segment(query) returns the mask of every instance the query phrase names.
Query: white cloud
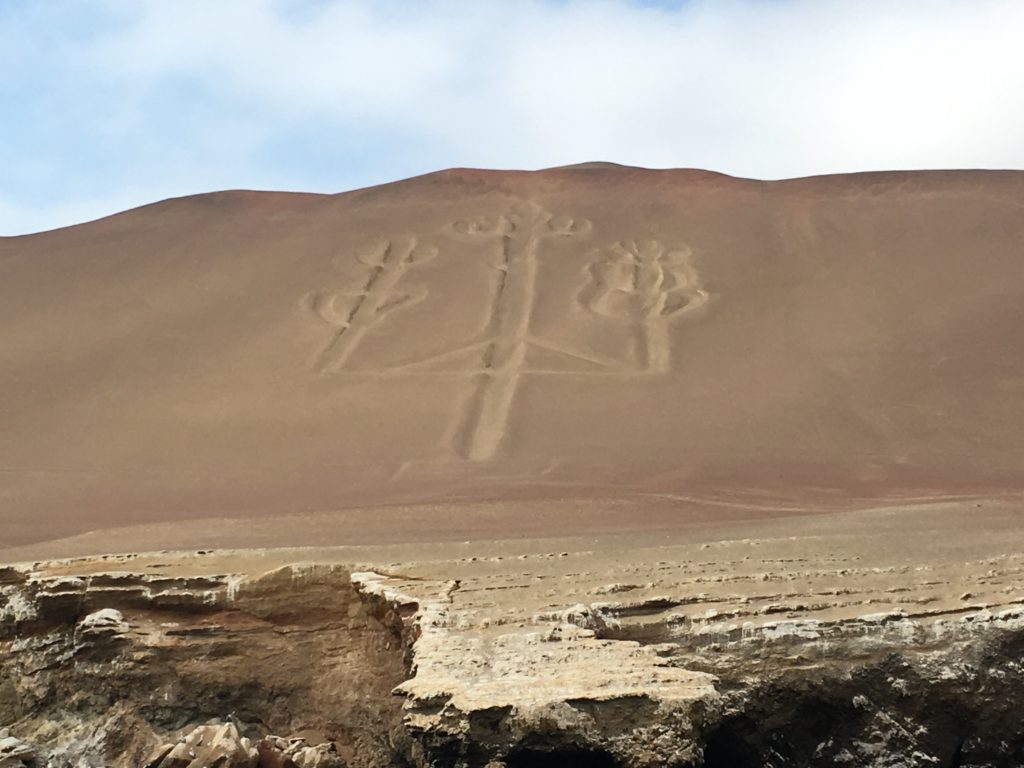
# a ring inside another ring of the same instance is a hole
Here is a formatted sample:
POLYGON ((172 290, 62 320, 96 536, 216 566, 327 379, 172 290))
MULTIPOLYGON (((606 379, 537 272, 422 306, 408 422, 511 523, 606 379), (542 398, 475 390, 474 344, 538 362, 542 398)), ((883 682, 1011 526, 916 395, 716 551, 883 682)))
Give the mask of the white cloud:
MULTIPOLYGON (((493 0, 489 2, 350 0, 94 0, 123 22, 92 36, 75 62, 119 99, 120 108, 98 118, 106 135, 144 145, 154 117, 147 111, 168 93, 168 82, 201 83, 205 103, 176 148, 175 194, 193 177, 196 189, 279 181, 324 192, 453 165, 536 167, 598 159, 649 166, 698 166, 740 175, 768 178, 871 169, 929 167, 1024 167, 1024 58, 1017 53, 1024 26, 1024 3, 1015 0, 695 0, 670 10, 615 0, 493 0), (276 157, 273 171, 256 172, 260 143, 297 130, 334 149, 338 186, 330 187, 310 170, 316 152, 276 157), (345 141, 370 149, 346 156, 345 141)), ((159 197, 170 186, 145 182, 147 157, 158 168, 169 150, 157 144, 141 151, 130 185, 159 197)), ((62 209, 43 204, 34 220, 57 224, 62 209)), ((0 212, 0 231, 29 227, 0 212)))

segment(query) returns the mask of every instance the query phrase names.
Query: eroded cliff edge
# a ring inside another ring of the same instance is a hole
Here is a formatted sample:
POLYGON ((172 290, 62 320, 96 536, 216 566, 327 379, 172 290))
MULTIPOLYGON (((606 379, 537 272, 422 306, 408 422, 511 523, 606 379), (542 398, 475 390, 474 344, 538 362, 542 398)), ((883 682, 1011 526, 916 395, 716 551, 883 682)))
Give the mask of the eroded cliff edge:
POLYGON ((352 765, 386 765, 400 744, 400 705, 389 692, 405 678, 401 632, 391 616, 373 616, 353 588, 347 571, 333 566, 284 567, 249 579, 242 574, 168 575, 125 568, 96 570, 97 562, 83 561, 80 574, 59 575, 8 568, 2 572, 0 719, 13 733, 63 763, 136 765, 142 763, 160 741, 209 722, 235 721, 243 731, 304 735, 315 743, 333 741, 352 753, 352 765))
POLYGON ((964 527, 966 504, 919 507, 910 518, 879 510, 787 526, 786 534, 731 537, 695 532, 690 542, 590 541, 590 548, 560 549, 545 541, 419 551, 419 559, 357 558, 349 551, 166 553, 25 564, 0 570, 0 730, 1 765, 300 766, 780 766, 1014 766, 1024 764, 1024 728, 1016 704, 1024 694, 1024 572, 1012 503, 988 515, 985 527, 964 527), (899 528, 910 519, 917 536, 899 528))

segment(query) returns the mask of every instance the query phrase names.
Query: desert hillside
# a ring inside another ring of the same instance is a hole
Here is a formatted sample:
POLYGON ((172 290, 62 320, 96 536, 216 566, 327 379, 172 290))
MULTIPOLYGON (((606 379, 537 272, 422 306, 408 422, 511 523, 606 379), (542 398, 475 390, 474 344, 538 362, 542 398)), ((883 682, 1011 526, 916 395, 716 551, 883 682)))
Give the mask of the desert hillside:
POLYGON ((692 170, 658 171, 590 164, 535 172, 452 170, 340 195, 226 192, 169 200, 83 225, 0 242, 0 550, 110 529, 205 518, 244 520, 229 533, 240 547, 269 520, 292 520, 268 537, 286 545, 368 543, 373 540, 566 534, 585 528, 670 527, 681 521, 801 513, 877 501, 1001 496, 1020 490, 1024 473, 1024 354, 1024 172, 968 171, 868 174, 763 182, 692 170))
POLYGON ((1024 359, 1019 338, 1024 312, 1024 172, 890 173, 760 183, 699 171, 655 171, 591 164, 532 173, 455 170, 335 196, 226 192, 167 201, 88 224, 0 243, 0 765, 202 766, 331 768, 596 766, 600 768, 735 768, 854 765, 1019 766, 1024 746, 1018 703, 1024 695, 1024 537, 1020 503, 1024 480, 1024 359))

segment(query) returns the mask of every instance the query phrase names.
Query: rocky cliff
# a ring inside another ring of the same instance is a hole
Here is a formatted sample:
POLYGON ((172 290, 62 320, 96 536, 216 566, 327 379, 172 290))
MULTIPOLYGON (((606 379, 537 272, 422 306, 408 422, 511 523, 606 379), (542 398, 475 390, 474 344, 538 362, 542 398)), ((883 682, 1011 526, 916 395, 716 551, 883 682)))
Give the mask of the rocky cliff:
MULTIPOLYGON (((816 535, 829 557, 806 555, 810 530, 797 537, 728 539, 624 551, 612 558, 607 550, 547 551, 536 541, 517 556, 497 553, 414 561, 343 562, 325 549, 322 561, 290 562, 297 553, 196 553, 84 559, 5 568, 0 577, 0 766, 145 765, 154 768, 241 766, 665 766, 1015 766, 1024 763, 1024 728, 1015 704, 1024 694, 1024 566, 1011 551, 973 560, 957 558, 968 541, 926 542, 901 545, 902 562, 863 535, 860 548, 837 545, 849 532, 816 535)), ((938 532, 950 517, 932 509, 938 532)))
MULTIPOLYGON (((315 744, 332 743, 349 765, 388 765, 403 748, 400 704, 390 691, 405 678, 403 637, 398 620, 384 609, 377 616, 355 591, 347 572, 335 567, 282 568, 256 578, 227 574, 181 577, 117 570, 57 576, 6 568, 0 601, 0 719, 18 738, 36 746, 43 763, 140 765, 162 741, 176 742, 198 726, 214 723, 233 724, 248 734, 283 733, 315 744)), ((155 766, 180 765, 174 756, 150 762, 155 766)))

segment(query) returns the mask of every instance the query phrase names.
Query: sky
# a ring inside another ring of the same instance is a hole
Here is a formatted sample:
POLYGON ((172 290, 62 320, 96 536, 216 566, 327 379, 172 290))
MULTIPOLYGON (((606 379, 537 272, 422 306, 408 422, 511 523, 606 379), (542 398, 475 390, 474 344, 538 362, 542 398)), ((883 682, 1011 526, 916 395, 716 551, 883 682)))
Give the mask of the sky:
POLYGON ((1004 0, 0 0, 0 235, 15 235, 72 224, 169 197, 230 188, 339 192, 449 167, 538 168, 596 160, 651 167, 699 167, 740 176, 768 179, 865 170, 929 168, 1024 168, 1024 1, 1004 0))

